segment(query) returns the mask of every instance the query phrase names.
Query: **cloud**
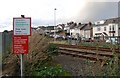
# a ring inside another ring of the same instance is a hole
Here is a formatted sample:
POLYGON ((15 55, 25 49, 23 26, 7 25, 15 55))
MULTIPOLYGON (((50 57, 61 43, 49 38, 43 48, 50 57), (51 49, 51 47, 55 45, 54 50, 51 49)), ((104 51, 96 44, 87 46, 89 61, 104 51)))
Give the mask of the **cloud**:
POLYGON ((88 2, 86 7, 81 11, 80 11, 78 16, 76 17, 76 21, 88 22, 89 21, 95 21, 104 19, 108 19, 113 17, 117 17, 118 15, 118 2, 88 2))
POLYGON ((0 15, 0 22, 1 28, 12 29, 12 18, 15 17, 20 17, 21 14, 23 14, 27 17, 31 17, 32 19, 32 26, 43 25, 54 25, 54 8, 57 8, 56 13, 56 22, 57 24, 62 23, 66 23, 70 21, 77 21, 77 22, 81 21, 81 22, 97 20, 107 18, 113 17, 117 15, 117 11, 116 4, 113 2, 118 2, 119 0, 1 0, 0 5, 1 14, 0 15), (88 2, 87 4, 85 3, 88 2), (91 3, 89 2, 91 1, 91 3), (86 5, 83 5, 84 4, 86 5), (11 28, 8 28, 9 27, 11 28))

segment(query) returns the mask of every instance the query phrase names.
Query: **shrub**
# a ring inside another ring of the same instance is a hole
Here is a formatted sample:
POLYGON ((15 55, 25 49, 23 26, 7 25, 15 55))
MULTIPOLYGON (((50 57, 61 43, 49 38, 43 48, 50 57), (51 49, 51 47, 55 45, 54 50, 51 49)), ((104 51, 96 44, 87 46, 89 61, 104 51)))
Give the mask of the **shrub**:
POLYGON ((61 76, 71 76, 70 73, 62 69, 63 68, 59 65, 55 65, 57 66, 49 66, 47 67, 45 66, 38 69, 33 73, 33 76, 48 77, 52 77, 61 76))
POLYGON ((47 48, 46 52, 48 55, 49 56, 59 55, 58 54, 58 47, 54 44, 49 44, 48 48, 47 48))

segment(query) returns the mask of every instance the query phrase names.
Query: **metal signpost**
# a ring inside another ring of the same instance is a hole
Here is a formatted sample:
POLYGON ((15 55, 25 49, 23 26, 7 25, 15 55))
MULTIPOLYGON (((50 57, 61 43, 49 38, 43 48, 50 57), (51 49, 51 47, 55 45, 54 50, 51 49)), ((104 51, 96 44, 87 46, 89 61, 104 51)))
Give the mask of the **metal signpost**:
POLYGON ((24 15, 21 15, 21 19, 20 17, 18 18, 13 18, 13 53, 16 54, 20 54, 21 62, 21 77, 25 76, 24 75, 23 71, 24 69, 24 54, 27 54, 28 52, 28 36, 32 35, 31 34, 31 18, 30 17, 26 17, 25 19, 24 15))

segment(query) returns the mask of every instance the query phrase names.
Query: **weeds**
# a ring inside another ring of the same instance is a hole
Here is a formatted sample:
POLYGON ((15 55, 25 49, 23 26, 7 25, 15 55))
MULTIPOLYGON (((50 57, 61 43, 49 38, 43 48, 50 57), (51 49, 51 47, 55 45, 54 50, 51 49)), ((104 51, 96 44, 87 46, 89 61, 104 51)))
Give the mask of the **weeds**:
POLYGON ((49 44, 49 46, 48 46, 46 51, 45 51, 49 57, 56 56, 54 55, 58 55, 58 47, 54 44, 49 44))
POLYGON ((35 72, 34 70, 33 76, 47 77, 61 76, 72 76, 68 73, 70 72, 65 71, 60 65, 55 65, 57 66, 45 66, 38 68, 35 72))
POLYGON ((35 35, 31 37, 30 40, 30 44, 29 48, 30 48, 29 52, 30 52, 28 56, 29 59, 33 59, 31 60, 27 60, 25 66, 26 67, 25 71, 25 75, 28 76, 38 76, 43 77, 58 76, 68 76, 69 74, 68 72, 64 70, 61 66, 55 65, 52 63, 52 57, 58 55, 58 47, 54 44, 49 44, 50 40, 48 37, 37 35, 35 35))

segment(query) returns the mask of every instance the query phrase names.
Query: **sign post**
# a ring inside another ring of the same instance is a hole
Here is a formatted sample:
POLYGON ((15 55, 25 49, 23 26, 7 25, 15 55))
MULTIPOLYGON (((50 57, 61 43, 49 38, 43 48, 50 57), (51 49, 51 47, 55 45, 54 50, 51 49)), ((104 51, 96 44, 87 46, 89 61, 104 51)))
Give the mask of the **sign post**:
POLYGON ((25 19, 24 15, 21 15, 21 19, 20 17, 18 18, 13 18, 13 53, 16 54, 20 54, 21 62, 21 77, 25 76, 24 75, 23 70, 24 72, 24 54, 27 54, 28 52, 28 36, 32 35, 31 34, 31 18, 30 17, 26 17, 25 19))
POLYGON ((20 55, 21 61, 21 77, 25 76, 24 75, 23 73, 24 69, 24 54, 22 54, 20 55))
POLYGON ((14 54, 20 54, 21 63, 20 61, 21 65, 20 64, 21 67, 21 77, 24 76, 24 72, 23 74, 24 68, 24 54, 27 54, 28 52, 28 36, 14 36, 13 39, 13 48, 14 54))

